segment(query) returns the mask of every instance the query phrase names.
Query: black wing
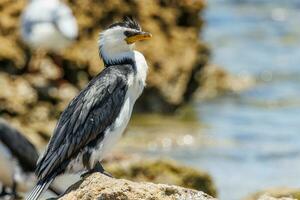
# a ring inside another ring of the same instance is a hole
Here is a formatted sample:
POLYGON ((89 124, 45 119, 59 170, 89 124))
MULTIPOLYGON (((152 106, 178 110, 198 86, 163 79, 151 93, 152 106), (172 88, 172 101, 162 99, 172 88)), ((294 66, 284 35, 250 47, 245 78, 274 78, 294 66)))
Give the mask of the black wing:
POLYGON ((127 78, 132 69, 132 65, 120 65, 106 68, 96 77, 91 81, 85 89, 81 91, 79 95, 75 97, 63 112, 59 120, 56 128, 45 153, 38 163, 36 173, 39 178, 46 178, 63 172, 64 169, 68 164, 71 158, 75 157, 84 147, 98 138, 101 138, 106 128, 112 124, 119 113, 124 101, 127 89, 127 78))
POLYGON ((20 133, 14 128, 10 126, 7 122, 2 119, 0 119, 0 141, 7 146, 12 153, 17 159, 24 170, 33 172, 35 170, 37 159, 38 161, 38 153, 36 149, 30 141, 29 141, 20 133))

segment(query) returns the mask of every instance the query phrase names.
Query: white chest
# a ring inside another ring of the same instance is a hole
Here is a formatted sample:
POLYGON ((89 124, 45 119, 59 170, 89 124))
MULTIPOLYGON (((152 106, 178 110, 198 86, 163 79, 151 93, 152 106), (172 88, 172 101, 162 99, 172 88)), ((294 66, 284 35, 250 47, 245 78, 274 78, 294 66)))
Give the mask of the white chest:
POLYGON ((111 128, 107 129, 105 133, 105 136, 103 140, 99 145, 97 149, 92 153, 90 163, 91 161, 92 167, 97 161, 101 161, 104 157, 112 148, 117 142, 120 138, 125 130, 131 117, 133 107, 137 99, 141 94, 145 86, 146 77, 148 68, 145 60, 141 53, 137 53, 136 62, 137 71, 136 74, 131 74, 128 79, 128 88, 123 105, 118 116, 115 121, 111 128))
POLYGON ((91 163, 91 167, 95 165, 97 161, 101 161, 105 156, 106 154, 110 152, 112 148, 118 141, 121 137, 126 128, 131 117, 132 112, 134 104, 139 95, 135 95, 135 94, 139 94, 143 91, 138 92, 136 91, 138 87, 134 87, 128 88, 124 103, 121 109, 119 114, 114 123, 110 128, 105 131, 105 136, 94 152, 92 152, 90 161, 91 163))

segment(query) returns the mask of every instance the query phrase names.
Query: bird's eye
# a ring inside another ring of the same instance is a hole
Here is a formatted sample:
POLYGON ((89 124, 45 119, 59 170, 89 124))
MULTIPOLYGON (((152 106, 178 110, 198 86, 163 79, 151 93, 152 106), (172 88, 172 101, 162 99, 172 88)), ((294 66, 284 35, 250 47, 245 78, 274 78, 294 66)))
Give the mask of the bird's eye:
POLYGON ((124 35, 127 37, 130 37, 138 34, 138 32, 137 31, 133 31, 127 30, 128 31, 124 31, 124 35))

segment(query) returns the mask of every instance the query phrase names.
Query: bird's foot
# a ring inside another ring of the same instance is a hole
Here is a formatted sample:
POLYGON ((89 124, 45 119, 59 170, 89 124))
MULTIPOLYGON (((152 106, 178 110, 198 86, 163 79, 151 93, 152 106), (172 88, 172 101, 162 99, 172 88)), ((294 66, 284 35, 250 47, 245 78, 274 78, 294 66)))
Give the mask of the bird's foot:
POLYGON ((1 197, 5 196, 9 194, 10 193, 6 192, 6 187, 4 186, 2 186, 2 190, 0 194, 0 198, 1 197))
POLYGON ((90 170, 86 172, 81 174, 80 176, 82 180, 83 179, 85 178, 94 172, 90 172, 92 171, 90 170))
POLYGON ((95 172, 99 172, 109 177, 113 178, 113 177, 109 172, 105 171, 105 170, 99 161, 95 166, 94 168, 95 172))
POLYGON ((13 200, 21 200, 25 198, 16 194, 11 194, 10 198, 8 199, 13 200))
POLYGON ((15 182, 14 181, 12 189, 12 193, 10 194, 11 196, 10 200, 11 199, 12 200, 23 199, 23 197, 18 194, 17 191, 17 183, 15 182))
POLYGON ((111 175, 113 174, 108 173, 110 172, 105 171, 101 173, 111 178, 115 178, 111 175))
POLYGON ((101 164, 99 163, 101 162, 97 162, 97 163, 94 168, 86 172, 81 175, 81 178, 84 178, 93 173, 98 172, 103 174, 109 177, 113 178, 113 176, 109 173, 106 171, 105 170, 101 164))

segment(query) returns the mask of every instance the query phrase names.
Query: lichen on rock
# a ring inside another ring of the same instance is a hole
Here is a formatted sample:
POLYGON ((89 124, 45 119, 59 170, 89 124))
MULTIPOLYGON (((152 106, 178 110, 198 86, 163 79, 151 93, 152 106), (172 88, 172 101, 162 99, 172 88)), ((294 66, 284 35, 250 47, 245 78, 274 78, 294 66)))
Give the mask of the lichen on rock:
POLYGON ((212 180, 211 176, 207 173, 196 169, 179 164, 174 161, 163 159, 158 160, 144 159, 136 159, 138 160, 128 162, 124 162, 120 161, 116 162, 108 163, 105 165, 107 170, 115 177, 119 178, 123 178, 134 181, 146 181, 155 183, 159 183, 175 185, 202 191, 212 196, 216 197, 216 187, 212 180))

